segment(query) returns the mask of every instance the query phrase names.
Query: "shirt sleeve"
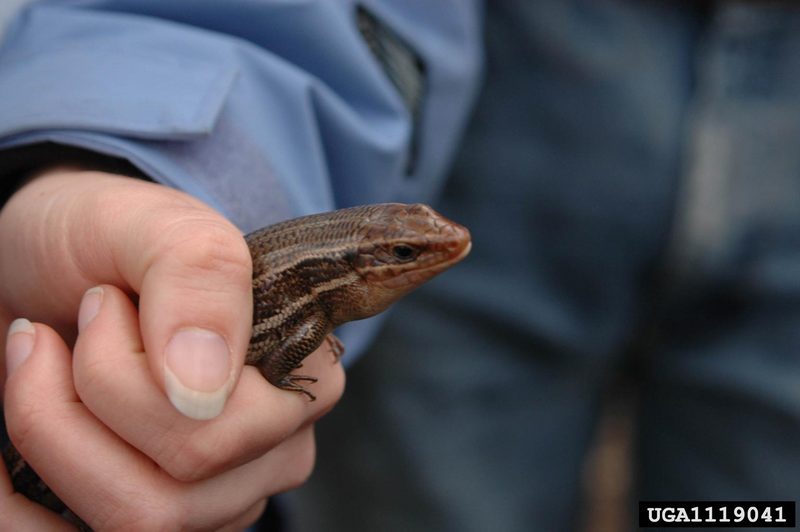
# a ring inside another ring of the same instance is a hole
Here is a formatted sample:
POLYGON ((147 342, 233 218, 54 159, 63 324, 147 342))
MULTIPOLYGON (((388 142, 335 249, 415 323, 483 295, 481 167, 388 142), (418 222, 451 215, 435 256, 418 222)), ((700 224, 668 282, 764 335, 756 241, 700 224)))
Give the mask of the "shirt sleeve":
MULTIPOLYGON (((53 0, 36 2, 22 10, 9 26, 0 50, 0 170, 4 159, 20 158, 27 147, 59 145, 128 161, 148 177, 196 196, 224 214, 245 232, 284 218, 356 204, 386 201, 428 201, 436 194, 465 121, 480 78, 481 20, 478 0, 362 0, 164 0, 53 0)), ((350 355, 357 354, 375 331, 376 319, 348 324, 341 333, 350 355)), ((14 185, 0 182, 0 190, 14 185)))
POLYGON ((8 28, 0 53, 0 149, 46 142, 68 145, 127 160, 156 181, 187 191, 221 211, 244 231, 290 216, 368 202, 427 200, 436 192, 468 113, 479 77, 480 13, 469 0, 412 1, 296 0, 167 0, 64 0, 37 2, 23 10, 8 28))

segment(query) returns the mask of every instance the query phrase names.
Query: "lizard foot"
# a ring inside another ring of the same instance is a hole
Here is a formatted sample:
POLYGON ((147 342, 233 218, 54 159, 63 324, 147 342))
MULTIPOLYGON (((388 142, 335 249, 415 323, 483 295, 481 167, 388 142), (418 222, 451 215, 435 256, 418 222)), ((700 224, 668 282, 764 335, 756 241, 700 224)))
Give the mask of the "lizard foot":
POLYGON ((284 377, 278 382, 277 386, 281 389, 290 391, 294 391, 305 394, 311 402, 316 400, 316 396, 314 395, 302 385, 298 384, 298 382, 316 383, 318 379, 316 377, 299 375, 295 375, 289 374, 284 377))

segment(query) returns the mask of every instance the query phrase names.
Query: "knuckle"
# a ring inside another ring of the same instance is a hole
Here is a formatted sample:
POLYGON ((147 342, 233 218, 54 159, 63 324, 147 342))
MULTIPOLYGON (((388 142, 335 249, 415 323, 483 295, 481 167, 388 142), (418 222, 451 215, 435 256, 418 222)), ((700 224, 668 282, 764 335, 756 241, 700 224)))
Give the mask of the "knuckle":
POLYGON ((190 482, 209 477, 224 467, 226 457, 230 454, 224 447, 224 443, 206 438, 186 438, 181 444, 174 447, 169 457, 161 465, 172 478, 182 482, 190 482))
POLYGON ((108 356, 103 357, 99 356, 75 356, 73 364, 73 371, 75 391, 84 403, 90 406, 96 398, 107 399, 115 390, 115 382, 113 378, 113 367, 117 360, 108 356))
POLYGON ((245 241, 237 229, 225 220, 219 217, 204 214, 192 217, 183 217, 165 230, 162 237, 160 251, 161 256, 177 267, 180 272, 197 272, 203 274, 220 274, 230 278, 244 279, 249 283, 252 268, 250 255, 245 241))
POLYGON ((20 451, 24 452, 36 437, 42 427, 48 426, 47 409, 42 405, 7 392, 4 404, 6 423, 6 428, 9 438, 20 451))

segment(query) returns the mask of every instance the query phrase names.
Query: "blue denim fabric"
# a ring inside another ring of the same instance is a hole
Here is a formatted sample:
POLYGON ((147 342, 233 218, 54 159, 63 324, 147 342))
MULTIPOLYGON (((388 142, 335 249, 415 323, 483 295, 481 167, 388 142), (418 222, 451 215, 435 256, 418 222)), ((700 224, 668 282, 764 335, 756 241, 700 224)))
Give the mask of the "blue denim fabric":
POLYGON ((487 3, 487 83, 440 209, 472 229, 473 256, 399 305, 374 350, 350 371, 344 402, 319 425, 319 465, 311 483, 291 498, 297 530, 549 531, 574 529, 579 521, 582 466, 603 398, 620 373, 631 376, 637 391, 635 499, 798 499, 800 489, 800 8, 773 3, 720 3, 707 9, 699 2, 521 0, 487 3))

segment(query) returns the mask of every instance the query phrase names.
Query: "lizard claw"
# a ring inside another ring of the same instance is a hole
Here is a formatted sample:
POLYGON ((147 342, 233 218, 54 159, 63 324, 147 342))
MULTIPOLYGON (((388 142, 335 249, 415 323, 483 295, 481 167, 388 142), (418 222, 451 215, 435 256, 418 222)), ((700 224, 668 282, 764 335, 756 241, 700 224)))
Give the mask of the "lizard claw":
POLYGON ((316 396, 303 386, 297 383, 298 381, 302 381, 310 383, 314 383, 318 380, 316 377, 300 375, 295 375, 289 374, 282 378, 277 385, 280 389, 302 393, 308 397, 310 401, 316 401, 316 396))

